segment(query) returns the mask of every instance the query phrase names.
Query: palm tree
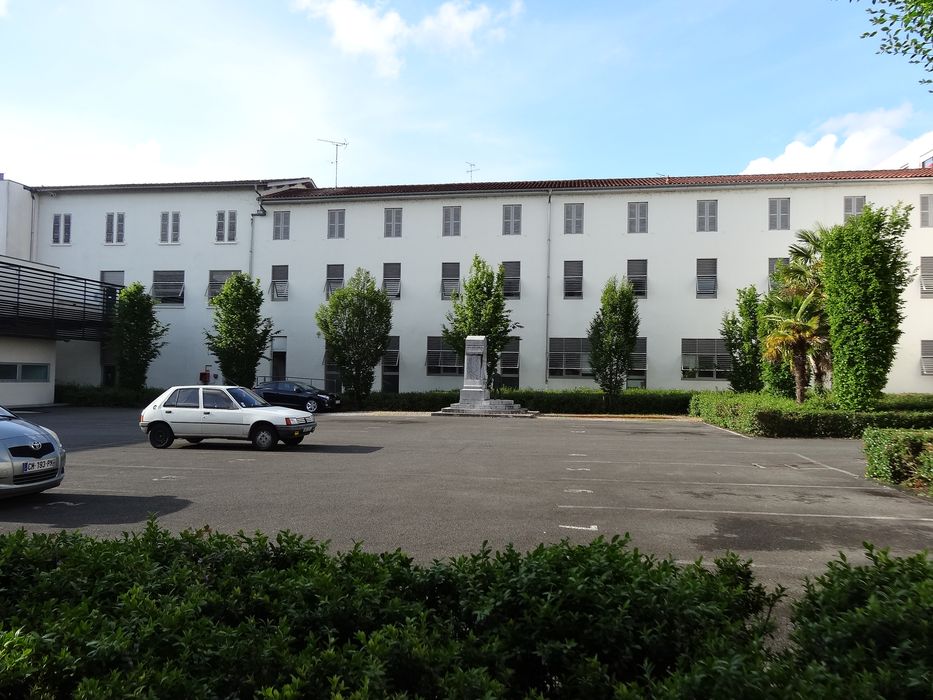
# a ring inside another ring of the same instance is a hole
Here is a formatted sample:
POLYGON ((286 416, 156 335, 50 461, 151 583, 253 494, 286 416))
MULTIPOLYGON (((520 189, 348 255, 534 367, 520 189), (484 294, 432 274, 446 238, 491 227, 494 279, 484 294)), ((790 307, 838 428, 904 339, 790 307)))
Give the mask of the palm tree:
POLYGON ((773 292, 768 295, 771 311, 765 318, 772 326, 771 332, 765 337, 764 350, 764 357, 771 361, 789 361, 795 381, 795 393, 797 403, 803 403, 806 389, 809 382, 809 358, 818 353, 825 353, 828 345, 828 336, 822 304, 815 290, 811 290, 808 294, 804 295, 773 292))

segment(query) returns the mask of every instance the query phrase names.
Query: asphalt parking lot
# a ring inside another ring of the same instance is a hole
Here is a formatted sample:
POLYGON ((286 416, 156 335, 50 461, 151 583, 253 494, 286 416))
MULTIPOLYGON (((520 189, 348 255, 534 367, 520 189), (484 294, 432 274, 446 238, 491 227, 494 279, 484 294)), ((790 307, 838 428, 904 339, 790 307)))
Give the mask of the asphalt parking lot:
POLYGON ((63 486, 36 496, 0 501, 0 531, 23 527, 39 533, 74 528, 101 537, 142 529, 150 514, 172 531, 206 526, 222 532, 288 530, 331 542, 340 551, 360 542, 370 551, 402 549, 422 561, 475 551, 486 541, 495 549, 512 542, 521 549, 566 538, 581 542, 628 532, 640 550, 685 561, 714 558, 729 549, 753 560, 758 578, 797 589, 803 576, 819 574, 839 550, 860 561, 865 540, 900 554, 913 553, 933 545, 933 501, 862 479, 864 464, 860 441, 749 439, 687 419, 635 420, 540 417, 532 420, 350 414, 320 415, 318 431, 297 448, 258 453, 246 443, 215 441, 192 446, 180 441, 167 450, 153 450, 137 427, 137 410, 54 408, 22 415, 58 431, 70 453, 63 486))

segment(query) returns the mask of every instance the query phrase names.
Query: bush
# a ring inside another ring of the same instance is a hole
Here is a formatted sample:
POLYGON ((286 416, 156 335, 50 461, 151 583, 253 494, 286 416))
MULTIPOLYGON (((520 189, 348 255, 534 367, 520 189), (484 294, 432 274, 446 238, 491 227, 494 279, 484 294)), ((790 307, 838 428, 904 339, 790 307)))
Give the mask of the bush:
POLYGON ((904 484, 914 487, 933 489, 933 430, 918 431, 870 428, 863 433, 864 450, 866 457, 866 476, 897 484, 904 484))
POLYGON ((126 407, 141 408, 159 396, 165 390, 160 388, 144 388, 140 390, 112 387, 70 384, 57 384, 55 388, 54 402, 78 406, 97 407, 126 407))

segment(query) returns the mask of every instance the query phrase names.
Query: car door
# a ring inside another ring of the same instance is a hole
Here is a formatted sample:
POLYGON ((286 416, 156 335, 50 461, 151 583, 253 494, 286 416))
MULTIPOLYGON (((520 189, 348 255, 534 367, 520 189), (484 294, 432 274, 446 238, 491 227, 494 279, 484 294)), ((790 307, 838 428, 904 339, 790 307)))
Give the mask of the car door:
POLYGON ((174 435, 178 437, 196 437, 201 435, 201 414, 199 388, 195 387, 181 387, 171 394, 163 404, 161 413, 163 418, 170 426, 174 435))
POLYGON ((203 437, 238 438, 247 437, 246 432, 249 426, 244 426, 244 421, 241 409, 223 389, 203 388, 202 393, 202 406, 201 425, 203 437))
POLYGON ((303 409, 305 402, 305 392, 297 385, 291 382, 280 382, 281 389, 280 394, 280 405, 303 409))

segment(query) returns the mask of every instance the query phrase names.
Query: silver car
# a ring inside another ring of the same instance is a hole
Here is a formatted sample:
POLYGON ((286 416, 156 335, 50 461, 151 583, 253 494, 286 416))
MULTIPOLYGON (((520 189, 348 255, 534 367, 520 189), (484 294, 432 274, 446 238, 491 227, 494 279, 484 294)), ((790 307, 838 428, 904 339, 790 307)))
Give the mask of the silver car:
POLYGON ((271 405, 248 389, 237 386, 196 385, 171 387, 141 412, 139 423, 140 429, 147 434, 151 445, 158 449, 168 448, 178 437, 194 444, 210 438, 249 440, 258 450, 270 450, 280 439, 286 446, 296 446, 317 427, 314 416, 308 412, 271 405))
POLYGON ((59 486, 63 480, 66 460, 65 451, 57 435, 52 431, 24 420, 0 406, 0 498, 38 492, 59 486))

